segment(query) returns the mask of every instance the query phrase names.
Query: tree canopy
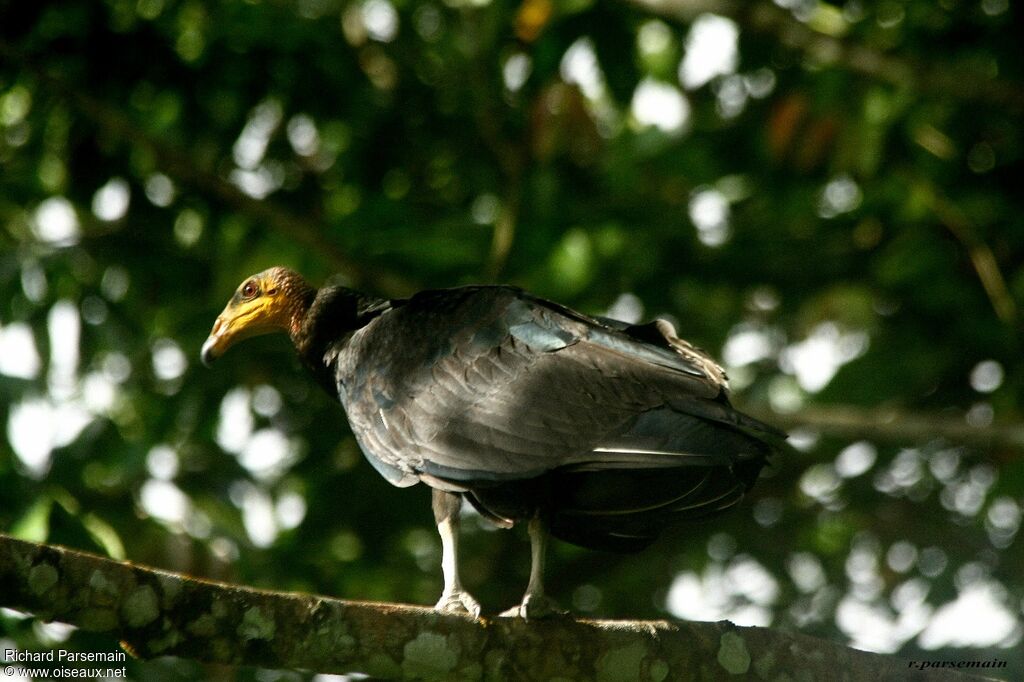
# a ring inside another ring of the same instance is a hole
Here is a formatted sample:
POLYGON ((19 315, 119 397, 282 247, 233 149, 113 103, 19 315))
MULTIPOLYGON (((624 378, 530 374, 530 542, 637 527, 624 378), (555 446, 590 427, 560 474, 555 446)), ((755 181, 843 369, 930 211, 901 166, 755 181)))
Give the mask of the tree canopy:
MULTIPOLYGON (((247 274, 285 264, 319 283, 331 278, 387 296, 467 283, 510 282, 583 311, 631 319, 670 318, 683 336, 724 361, 739 406, 792 431, 792 445, 739 508, 711 522, 676 528, 643 554, 619 556, 554 544, 549 561, 549 591, 576 613, 598 617, 716 619, 791 629, 909 658, 1000 659, 1023 671, 1024 548, 1018 536, 1024 502, 1023 367, 1024 213, 1019 185, 1024 149, 1024 73, 1018 31, 1020 10, 1004 0, 733 2, 729 0, 295 0, 58 0, 0 4, 0 418, 0 530, 214 579, 349 598, 432 604, 440 591, 439 555, 426 487, 393 489, 362 459, 337 402, 314 386, 281 336, 254 340, 230 351, 212 372, 198 363, 199 348, 228 296, 247 274)), ((525 585, 530 557, 523 531, 500 532, 472 519, 464 525, 463 581, 492 613, 516 603, 525 585)), ((2 612, 0 641, 30 647, 110 648, 95 636, 2 612)), ((193 680, 197 663, 169 660, 130 664, 131 675, 193 680)))

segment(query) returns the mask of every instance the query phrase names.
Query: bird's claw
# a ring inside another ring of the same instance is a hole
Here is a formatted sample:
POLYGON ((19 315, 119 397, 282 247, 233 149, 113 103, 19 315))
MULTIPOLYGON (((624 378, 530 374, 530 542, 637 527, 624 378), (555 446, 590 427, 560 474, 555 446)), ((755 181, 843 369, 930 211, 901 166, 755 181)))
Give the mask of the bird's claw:
POLYGON ((526 594, 523 599, 522 603, 501 613, 499 617, 520 617, 527 621, 534 619, 540 619, 567 615, 567 611, 561 609, 555 601, 546 596, 526 594))
POLYGON ((464 615, 468 614, 474 618, 479 618, 481 610, 480 603, 468 593, 461 590, 458 590, 443 594, 434 607, 437 612, 464 615))

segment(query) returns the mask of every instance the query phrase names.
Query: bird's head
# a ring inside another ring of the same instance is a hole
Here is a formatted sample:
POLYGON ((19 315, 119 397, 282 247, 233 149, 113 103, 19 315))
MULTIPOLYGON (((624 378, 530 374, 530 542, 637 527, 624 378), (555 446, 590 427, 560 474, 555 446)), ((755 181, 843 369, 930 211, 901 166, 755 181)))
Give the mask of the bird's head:
POLYGON ((275 332, 287 332, 293 337, 297 334, 316 291, 297 273, 284 267, 274 267, 246 278, 239 286, 225 308, 217 318, 209 336, 202 347, 201 356, 203 363, 209 366, 231 346, 244 339, 275 332))

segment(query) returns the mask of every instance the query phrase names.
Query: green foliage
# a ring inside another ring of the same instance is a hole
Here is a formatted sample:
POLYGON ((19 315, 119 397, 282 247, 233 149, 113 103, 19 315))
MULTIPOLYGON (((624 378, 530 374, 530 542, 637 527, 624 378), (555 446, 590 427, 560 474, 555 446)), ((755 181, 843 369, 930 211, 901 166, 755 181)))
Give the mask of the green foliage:
MULTIPOLYGON (((198 349, 229 294, 244 276, 273 264, 290 265, 318 283, 334 275, 388 295, 482 281, 509 281, 588 312, 601 314, 631 292, 647 316, 670 315, 684 337, 726 359, 741 403, 789 410, 824 404, 920 410, 975 424, 1020 422, 1024 223, 1020 192, 1024 91, 1017 35, 1007 3, 800 3, 795 15, 768 3, 738 17, 739 61, 706 84, 682 90, 678 64, 692 51, 694 16, 653 15, 640 3, 445 1, 60 0, 6 5, 0 12, 0 423, 0 529, 212 578, 355 598, 434 603, 440 588, 439 555, 426 489, 394 490, 363 461, 335 401, 310 383, 282 337, 253 340, 230 352, 213 372, 198 365, 198 349), (800 372, 822 360, 799 352, 817 346, 837 355, 835 378, 820 383, 800 372), (753 355, 736 352, 743 333, 761 344, 753 355)), ((550 589, 564 604, 583 614, 635 618, 664 615, 669 587, 682 572, 727 586, 718 612, 842 639, 854 636, 836 612, 860 603, 894 621, 912 585, 932 609, 989 580, 1019 628, 1024 566, 1018 535, 1024 483, 1017 450, 972 451, 938 440, 867 444, 877 455, 859 475, 836 474, 846 441, 805 433, 741 508, 713 522, 675 530, 642 555, 618 557, 558 545, 550 560, 550 589), (744 592, 743 571, 754 561, 776 586, 768 596, 744 592)), ((498 533, 470 518, 464 541, 464 580, 490 611, 513 604, 526 584, 529 554, 522 532, 498 533)), ((1 627, 21 646, 49 646, 56 633, 2 614, 1 627)), ((161 662, 133 668, 147 679, 193 679, 195 665, 161 662)), ((920 657, 913 631, 890 646, 920 657)), ((1007 659, 1021 655, 995 646, 974 655, 1007 659)), ((74 647, 110 648, 76 632, 74 647)))

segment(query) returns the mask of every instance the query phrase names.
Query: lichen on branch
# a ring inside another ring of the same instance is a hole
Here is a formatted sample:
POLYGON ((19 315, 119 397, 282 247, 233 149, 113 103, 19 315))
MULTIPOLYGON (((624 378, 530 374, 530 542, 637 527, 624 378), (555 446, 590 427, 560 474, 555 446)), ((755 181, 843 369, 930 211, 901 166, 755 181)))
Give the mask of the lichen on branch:
MULTIPOLYGON (((756 627, 738 627, 729 622, 605 621, 564 618, 526 622, 518 618, 480 618, 440 614, 426 607, 342 600, 307 594, 275 592, 204 580, 55 546, 23 541, 0 534, 0 605, 29 612, 44 620, 59 620, 90 631, 107 632, 140 658, 172 655, 212 663, 309 670, 326 673, 364 672, 378 678, 412 680, 597 680, 604 682, 651 680, 796 679, 805 674, 814 679, 899 679, 907 673, 907 661, 850 649, 834 643, 797 634, 756 627)), ((950 671, 914 671, 915 681, 973 679, 950 671)))

